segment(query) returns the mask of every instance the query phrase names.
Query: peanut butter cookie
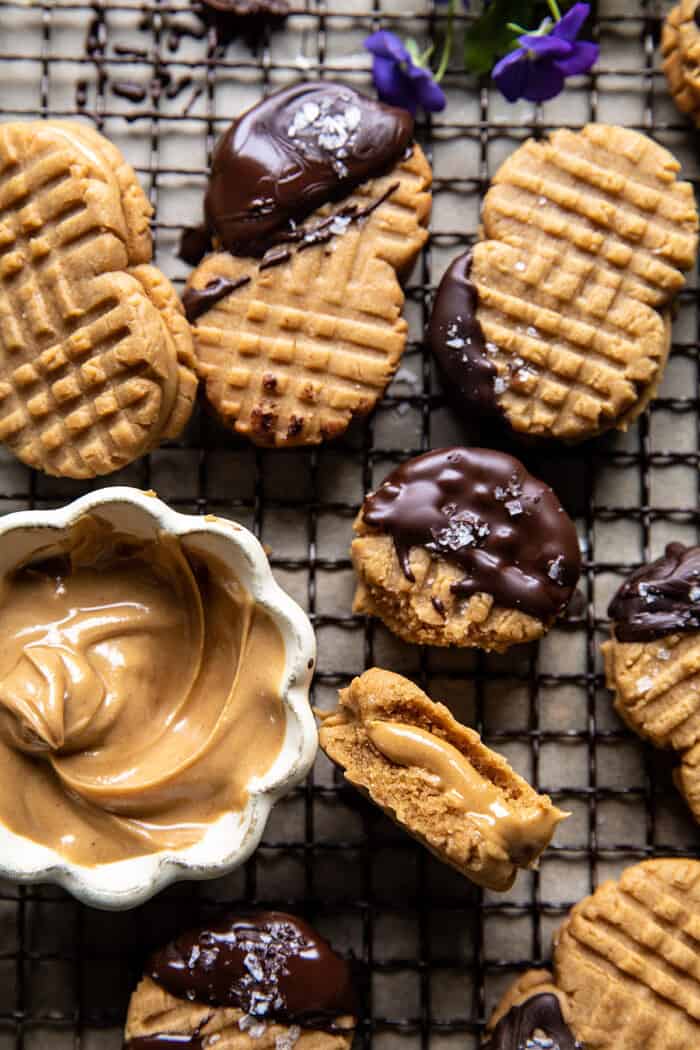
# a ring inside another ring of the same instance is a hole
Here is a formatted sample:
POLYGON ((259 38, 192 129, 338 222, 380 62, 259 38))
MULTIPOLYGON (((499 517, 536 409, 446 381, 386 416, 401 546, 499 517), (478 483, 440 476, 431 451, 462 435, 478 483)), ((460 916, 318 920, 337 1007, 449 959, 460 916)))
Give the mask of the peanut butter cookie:
POLYGON ((329 758, 343 769, 345 777, 444 862, 452 865, 477 884, 503 892, 513 884, 518 868, 532 868, 551 839, 557 824, 567 816, 513 771, 505 759, 485 746, 477 733, 457 722, 446 707, 429 699, 417 686, 402 676, 376 668, 366 672, 339 693, 338 710, 321 714, 320 743, 329 758))
POLYGON ((401 315, 404 299, 398 276, 405 275, 425 242, 430 208, 431 170, 419 146, 411 144, 412 122, 408 114, 371 101, 337 84, 310 84, 278 92, 239 119, 217 146, 206 204, 207 226, 217 252, 200 263, 189 281, 184 301, 194 332, 198 367, 209 400, 222 421, 260 445, 280 446, 315 444, 343 433, 353 417, 370 412, 395 372, 406 342, 407 326, 401 315))
POLYGON ((125 1050, 175 1050, 182 1047, 201 1048, 213 1046, 221 1050, 351 1050, 357 1007, 348 966, 307 923, 291 915, 275 912, 256 912, 224 917, 201 929, 188 932, 152 956, 130 1002, 125 1031, 125 1050))
POLYGON ((663 28, 661 42, 661 51, 664 59, 662 67, 666 76, 670 92, 679 110, 689 116, 700 127, 700 26, 697 0, 681 0, 667 15, 663 28))
POLYGON ((554 976, 542 970, 524 974, 506 994, 488 1023, 485 1050, 636 1050, 692 1050, 700 1045, 700 972, 697 967, 700 944, 700 861, 677 858, 649 860, 626 869, 618 881, 607 881, 574 908, 554 938, 554 976))
POLYGON ((700 1047, 700 862, 676 858, 650 860, 626 869, 618 882, 608 881, 574 908, 556 936, 554 955, 556 983, 566 997, 568 1016, 572 1031, 584 1046, 601 1050, 638 1050, 643 1047, 665 1050, 700 1047))
POLYGON ((91 129, 63 121, 5 124, 0 127, 0 240, 3 250, 0 272, 2 324, 0 328, 0 438, 25 463, 51 474, 87 478, 114 471, 155 447, 162 438, 177 436, 189 416, 196 387, 192 339, 179 302, 167 279, 151 265, 150 208, 133 172, 113 145, 91 129))
POLYGON ((483 239, 449 268, 438 291, 429 330, 430 344, 453 394, 471 410, 494 417, 521 434, 574 442, 594 436, 613 426, 623 430, 646 407, 658 388, 670 347, 669 303, 684 284, 683 272, 693 267, 696 252, 698 219, 691 184, 677 180, 679 164, 670 153, 642 134, 618 127, 593 124, 576 133, 561 128, 544 141, 528 140, 507 159, 496 175, 483 205, 483 239))
POLYGON ((679 543, 668 545, 664 556, 636 571, 622 585, 610 604, 609 615, 613 623, 611 640, 602 645, 607 685, 614 693, 614 708, 633 730, 656 746, 678 751, 682 763, 674 775, 677 785, 685 797, 696 819, 700 818, 700 547, 687 548, 679 543))
POLYGON ((567 605, 580 574, 580 554, 575 527, 550 488, 531 476, 519 461, 505 454, 485 449, 448 448, 427 453, 407 462, 389 474, 377 490, 367 496, 356 521, 351 553, 358 580, 353 611, 379 617, 390 630, 409 643, 445 646, 472 646, 499 651, 541 637, 567 605))
POLYGON ((501 999, 486 1027, 487 1040, 483 1050, 579 1050, 580 1045, 575 1040, 566 1020, 568 1009, 565 998, 555 984, 551 974, 542 970, 531 970, 521 975, 501 999))

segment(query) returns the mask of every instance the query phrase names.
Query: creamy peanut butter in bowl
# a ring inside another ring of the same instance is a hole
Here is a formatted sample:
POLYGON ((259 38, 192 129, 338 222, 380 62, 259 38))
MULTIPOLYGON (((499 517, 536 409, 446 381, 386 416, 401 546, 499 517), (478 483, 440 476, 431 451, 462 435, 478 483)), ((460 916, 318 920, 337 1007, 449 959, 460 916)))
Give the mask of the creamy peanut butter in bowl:
POLYGON ((237 868, 257 846, 272 804, 307 774, 318 744, 307 696, 315 658, 314 634, 306 615, 275 582, 260 543, 244 528, 224 519, 178 514, 149 493, 118 487, 97 491, 60 510, 21 512, 0 519, 0 875, 20 881, 57 881, 86 903, 105 908, 131 908, 177 878, 208 878, 237 868))

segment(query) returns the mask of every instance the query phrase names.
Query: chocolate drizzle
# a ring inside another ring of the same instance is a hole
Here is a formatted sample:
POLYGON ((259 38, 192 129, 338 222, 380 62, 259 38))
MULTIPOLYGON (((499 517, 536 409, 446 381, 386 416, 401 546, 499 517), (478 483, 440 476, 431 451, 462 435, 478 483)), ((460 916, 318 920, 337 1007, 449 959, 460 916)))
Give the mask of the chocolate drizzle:
POLYGON ((608 614, 614 624, 615 635, 621 642, 638 642, 649 641, 677 632, 688 632, 700 630, 700 546, 686 547, 678 542, 666 546, 665 555, 637 570, 624 582, 610 603, 608 614))
MULTIPOLYGON (((361 209, 355 204, 347 205, 316 223, 307 227, 301 226, 284 237, 287 243, 297 242, 293 249, 298 253, 318 245, 325 244, 346 232, 351 225, 367 218, 396 191, 400 183, 392 183, 381 196, 361 209)), ((183 296, 183 303, 188 320, 192 323, 218 302, 251 280, 251 276, 244 276, 233 282, 223 277, 214 278, 203 289, 187 288, 183 296)), ((259 263, 258 270, 264 271, 287 262, 292 258, 292 249, 281 244, 268 252, 259 263)), ((196 247, 198 230, 184 231, 193 235, 192 244, 196 247)))
POLYGON ((498 606, 522 611, 547 623, 566 607, 580 574, 580 554, 575 527, 550 488, 530 475, 519 461, 499 451, 459 447, 433 451, 408 461, 392 472, 377 490, 366 498, 363 507, 364 525, 391 534, 406 578, 413 579, 408 556, 412 547, 421 547, 465 570, 464 578, 453 584, 453 593, 467 598, 481 592, 492 595, 498 606))
POLYGON ((348 966, 313 929, 300 919, 283 913, 262 912, 249 916, 233 916, 217 924, 185 934, 151 957, 145 973, 178 999, 224 1008, 238 1008, 259 1021, 278 1021, 331 1030, 336 1019, 342 1016, 355 1016, 357 1008, 348 966))
POLYGON ((503 414, 497 400, 498 371, 488 352, 489 348, 477 317, 478 295, 476 287, 469 277, 472 263, 472 252, 467 252, 456 259, 443 276, 435 300, 428 330, 429 344, 446 381, 446 386, 461 402, 473 408, 481 415, 485 414, 503 421, 503 414))
POLYGON ((522 1003, 513 1007, 499 1022, 494 1029, 491 1039, 483 1050, 538 1050, 546 1046, 548 1050, 580 1050, 581 1044, 576 1041, 573 1034, 563 1018, 560 1003, 556 995, 548 992, 536 995, 522 1003), (533 1038, 537 1030, 544 1032, 553 1045, 533 1038))
POLYGON ((202 290, 191 287, 186 288, 182 298, 183 304, 188 321, 192 323, 220 301, 239 288, 250 282, 251 278, 246 275, 234 281, 224 277, 218 277, 211 280, 202 290))
POLYGON ((235 254, 262 256, 269 248, 294 231, 296 225, 321 205, 341 199, 364 181, 387 171, 404 154, 413 134, 413 120, 407 112, 368 99, 351 88, 329 82, 294 85, 268 96, 234 122, 216 145, 205 203, 206 226, 219 245, 235 254))

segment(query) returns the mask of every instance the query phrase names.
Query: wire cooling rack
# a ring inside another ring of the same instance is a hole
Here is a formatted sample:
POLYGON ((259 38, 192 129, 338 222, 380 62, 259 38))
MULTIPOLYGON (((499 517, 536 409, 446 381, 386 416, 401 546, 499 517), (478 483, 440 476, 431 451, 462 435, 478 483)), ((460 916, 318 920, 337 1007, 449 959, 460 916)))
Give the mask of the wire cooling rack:
MULTIPOLYGON (((117 1050, 126 1006, 147 951, 216 908, 244 901, 306 914, 342 951, 355 954, 365 1011, 358 1040, 382 1050, 423 1048, 475 1050, 488 1010, 515 973, 550 956, 551 933, 573 902, 626 865, 651 854, 699 855, 697 831, 672 787, 669 763, 621 728, 603 686, 599 656, 608 598, 623 573, 673 538, 698 542, 698 297, 695 276, 679 300, 672 357, 660 396, 638 426, 583 450, 524 459, 553 483, 576 518, 585 558, 581 605, 538 646, 503 658, 411 648, 350 614, 353 583, 348 553, 352 519, 365 491, 408 453, 480 437, 448 410, 421 341, 433 291, 449 260, 475 236, 481 199, 499 162, 524 138, 563 124, 576 128, 591 120, 623 123, 649 133, 676 152, 689 179, 698 178, 698 140, 669 100, 656 49, 663 9, 626 0, 606 0, 594 14, 602 55, 594 75, 577 79, 560 98, 540 107, 514 105, 455 70, 447 77, 449 108, 418 130, 436 173, 432 239, 407 288, 407 308, 412 338, 399 373, 377 412, 340 442, 308 453, 258 453, 200 412, 184 438, 107 481, 150 487, 179 508, 227 515, 251 526, 269 547, 279 580, 309 611, 318 634, 319 658, 313 698, 320 706, 333 706, 336 689, 372 663, 409 674, 506 755, 518 770, 572 813, 536 872, 522 875, 508 895, 483 893, 431 857, 341 782, 322 756, 307 784, 275 810, 259 850, 243 871, 214 882, 176 886, 137 911, 116 916, 85 909, 55 887, 19 888, 0 883, 0 1050, 117 1050)), ((118 144, 135 167, 156 209, 157 262, 181 286, 188 269, 175 256, 181 228, 198 220, 212 144, 230 119, 264 92, 296 78, 335 77, 361 87, 370 85, 362 38, 382 24, 423 39, 431 35, 436 12, 429 0, 309 0, 284 23, 225 43, 188 3, 0 2, 0 109, 3 118, 85 118, 118 144)), ((0 455, 0 511, 58 505, 84 491, 84 486, 41 477, 0 455)))

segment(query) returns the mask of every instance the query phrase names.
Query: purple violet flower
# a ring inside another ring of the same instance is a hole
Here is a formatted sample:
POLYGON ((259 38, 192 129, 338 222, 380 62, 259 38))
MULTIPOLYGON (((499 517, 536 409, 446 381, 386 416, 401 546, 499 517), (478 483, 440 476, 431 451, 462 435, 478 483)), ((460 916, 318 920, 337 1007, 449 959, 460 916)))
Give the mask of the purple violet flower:
POLYGON ((379 96, 384 102, 404 108, 414 115, 420 105, 427 112, 438 112, 446 108, 446 96, 436 81, 431 70, 416 63, 400 38, 387 30, 381 30, 374 33, 364 41, 364 45, 373 56, 373 79, 379 96))
POLYGON ((493 67, 492 78, 508 101, 514 102, 521 98, 534 102, 541 102, 555 97, 562 90, 566 77, 587 72, 599 58, 599 47, 590 41, 577 41, 577 36, 590 12, 590 5, 586 3, 577 3, 547 30, 544 23, 538 32, 525 34, 518 37, 519 47, 509 53, 493 67))

